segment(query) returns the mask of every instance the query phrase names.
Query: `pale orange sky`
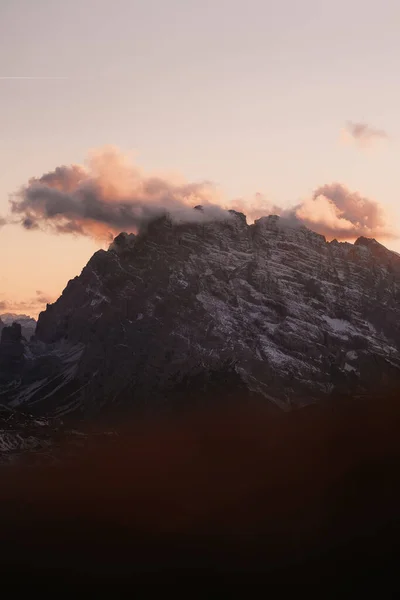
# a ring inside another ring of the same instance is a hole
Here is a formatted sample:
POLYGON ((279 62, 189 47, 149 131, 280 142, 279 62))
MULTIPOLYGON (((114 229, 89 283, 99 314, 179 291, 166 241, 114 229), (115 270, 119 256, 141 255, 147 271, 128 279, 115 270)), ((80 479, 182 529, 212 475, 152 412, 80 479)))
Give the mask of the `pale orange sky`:
MULTIPOLYGON (((189 181, 213 180, 232 198, 263 192, 271 203, 288 206, 310 196, 315 188, 335 181, 383 204, 395 226, 399 218, 400 178, 398 174, 400 37, 400 4, 396 1, 338 0, 334 3, 317 0, 218 0, 198 2, 194 0, 116 0, 112 2, 101 0, 2 0, 0 4, 0 216, 7 216, 9 195, 30 179, 63 164, 82 163, 89 150, 109 143, 137 153, 138 164, 150 171, 169 170, 182 173, 189 181), (371 147, 343 143, 342 129, 348 121, 364 122, 390 136, 371 147), (12 77, 63 77, 67 79, 8 79, 12 77)), ((91 239, 29 231, 10 225, 0 228, 0 302, 9 302, 17 312, 37 313, 45 296, 56 299, 70 278, 78 274, 99 245, 91 239)), ((400 242, 392 241, 386 244, 400 252, 400 242)))

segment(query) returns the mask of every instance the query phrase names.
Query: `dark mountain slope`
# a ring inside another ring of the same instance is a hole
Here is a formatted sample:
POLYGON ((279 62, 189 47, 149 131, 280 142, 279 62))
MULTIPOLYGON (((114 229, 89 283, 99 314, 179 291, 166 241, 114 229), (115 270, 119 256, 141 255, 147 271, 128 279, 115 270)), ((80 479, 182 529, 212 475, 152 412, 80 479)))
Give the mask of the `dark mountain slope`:
POLYGON ((123 404, 143 410, 171 402, 175 387, 198 376, 207 381, 210 373, 220 373, 220 381, 232 376, 249 393, 285 409, 317 401, 333 395, 363 395, 397 388, 400 381, 400 257, 374 241, 361 238, 355 244, 327 242, 324 237, 302 227, 291 227, 275 216, 265 217, 248 226, 244 215, 231 211, 224 221, 185 223, 174 223, 168 217, 156 220, 137 236, 120 234, 108 251, 99 250, 91 259, 78 277, 69 282, 60 298, 40 315, 36 331, 36 341, 26 347, 24 370, 11 392, 3 392, 3 397, 14 406, 25 403, 33 410, 60 414, 71 411, 91 414, 111 405, 123 404))

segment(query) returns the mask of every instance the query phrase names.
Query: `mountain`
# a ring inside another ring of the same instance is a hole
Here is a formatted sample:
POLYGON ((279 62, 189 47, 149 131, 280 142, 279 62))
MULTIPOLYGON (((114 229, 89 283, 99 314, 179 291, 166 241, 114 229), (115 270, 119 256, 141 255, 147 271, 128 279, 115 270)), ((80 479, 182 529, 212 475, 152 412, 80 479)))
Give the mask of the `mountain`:
POLYGON ((17 375, 3 379, 0 400, 14 407, 25 406, 32 412, 59 415, 70 413, 89 415, 121 404, 145 411, 163 410, 172 405, 212 400, 253 398, 284 410, 336 397, 359 396, 395 390, 400 382, 400 257, 374 240, 360 237, 355 244, 334 242, 301 226, 293 226, 276 216, 263 217, 249 226, 244 215, 231 210, 224 221, 177 223, 166 217, 154 220, 137 236, 121 233, 107 250, 97 251, 80 274, 69 282, 59 299, 40 314, 33 342, 24 344, 23 359, 17 375))
POLYGON ((30 340, 31 336, 34 335, 36 327, 36 320, 31 317, 27 315, 11 313, 5 313, 0 315, 0 332, 1 330, 1 320, 3 323, 3 325, 10 325, 14 322, 19 323, 22 329, 22 335, 27 339, 25 340, 30 340))

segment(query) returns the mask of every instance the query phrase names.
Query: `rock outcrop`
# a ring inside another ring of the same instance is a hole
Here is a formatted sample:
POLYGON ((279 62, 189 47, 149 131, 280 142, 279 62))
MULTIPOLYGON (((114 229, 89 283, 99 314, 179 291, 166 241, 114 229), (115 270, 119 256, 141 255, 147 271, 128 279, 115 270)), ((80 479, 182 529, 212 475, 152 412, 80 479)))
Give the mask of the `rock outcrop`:
POLYGON ((5 313, 0 316, 0 331, 1 329, 1 321, 3 322, 3 326, 6 325, 8 326, 15 322, 21 324, 21 334, 28 342, 36 330, 36 320, 29 316, 28 315, 11 313, 5 313))
POLYGON ((13 323, 11 326, 4 326, 1 332, 0 345, 0 373, 12 374, 17 371, 22 367, 24 359, 24 346, 22 342, 21 325, 17 323, 13 323))

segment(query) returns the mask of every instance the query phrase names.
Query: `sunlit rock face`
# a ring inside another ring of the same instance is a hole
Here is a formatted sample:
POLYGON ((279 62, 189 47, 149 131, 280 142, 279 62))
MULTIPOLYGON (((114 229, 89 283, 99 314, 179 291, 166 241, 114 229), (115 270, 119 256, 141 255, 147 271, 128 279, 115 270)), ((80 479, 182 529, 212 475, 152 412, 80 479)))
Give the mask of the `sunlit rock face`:
MULTIPOLYGON (((23 403, 57 413, 81 411, 86 414, 117 404, 159 406, 173 398, 173 390, 194 378, 202 378, 205 386, 215 373, 224 373, 232 386, 284 409, 320 400, 337 393, 347 395, 372 393, 377 389, 394 389, 400 381, 400 257, 373 240, 361 238, 354 244, 325 241, 323 236, 274 216, 264 217, 249 226, 243 213, 229 211, 226 219, 177 223, 165 217, 152 221, 139 235, 119 234, 107 251, 97 251, 78 277, 70 281, 59 299, 40 314, 34 341, 26 348, 28 368, 7 400, 14 405, 23 403)), ((191 402, 189 383, 186 401, 191 402)))

